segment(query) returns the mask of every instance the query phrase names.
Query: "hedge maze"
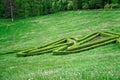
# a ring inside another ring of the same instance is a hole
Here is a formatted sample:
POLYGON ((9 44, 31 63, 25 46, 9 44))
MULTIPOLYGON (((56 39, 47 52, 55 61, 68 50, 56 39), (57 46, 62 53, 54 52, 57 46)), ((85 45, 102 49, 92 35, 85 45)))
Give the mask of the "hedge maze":
POLYGON ((120 34, 109 31, 110 32, 104 31, 102 32, 96 32, 88 35, 81 38, 65 38, 55 41, 43 46, 37 48, 25 50, 19 51, 17 54, 17 56, 29 56, 38 55, 46 53, 52 53, 54 55, 63 55, 67 54, 76 53, 89 50, 97 47, 102 46, 113 43, 114 43, 118 42, 116 43, 120 44, 120 34))

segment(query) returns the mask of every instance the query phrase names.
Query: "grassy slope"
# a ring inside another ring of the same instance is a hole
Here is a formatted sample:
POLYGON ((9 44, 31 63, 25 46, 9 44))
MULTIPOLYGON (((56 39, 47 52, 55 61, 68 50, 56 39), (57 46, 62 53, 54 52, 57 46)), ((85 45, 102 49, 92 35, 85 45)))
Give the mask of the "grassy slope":
MULTIPOLYGON (((92 50, 70 55, 60 56, 54 56, 50 54, 46 54, 37 56, 32 56, 24 58, 17 58, 15 53, 0 55, 0 80, 43 80, 41 79, 48 80, 94 80, 102 80, 100 79, 109 80, 119 80, 120 78, 120 46, 117 44, 113 44, 101 47, 92 50)), ((116 32, 120 32, 120 11, 119 10, 115 11, 77 11, 63 12, 55 14, 43 16, 24 19, 15 21, 14 23, 9 22, 9 20, 0 19, 0 54, 1 54, 14 50, 25 49, 33 47, 38 47, 47 43, 48 42, 63 38, 64 37, 74 37, 83 36, 90 33, 97 31, 104 30, 112 30, 116 32)))

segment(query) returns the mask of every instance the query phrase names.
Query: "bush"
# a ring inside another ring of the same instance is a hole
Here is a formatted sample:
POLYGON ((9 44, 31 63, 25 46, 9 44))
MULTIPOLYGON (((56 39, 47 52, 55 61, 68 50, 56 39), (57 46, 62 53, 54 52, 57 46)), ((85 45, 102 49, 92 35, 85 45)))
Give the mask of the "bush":
POLYGON ((52 2, 52 12, 54 13, 59 11, 58 8, 58 6, 57 1, 53 1, 55 2, 52 2))
POLYGON ((111 8, 117 9, 115 8, 120 8, 120 4, 116 4, 118 3, 114 4, 110 4, 111 6, 111 8))
POLYGON ((82 7, 82 9, 89 9, 89 6, 86 2, 82 7))
POLYGON ((73 42, 77 40, 74 38, 61 39, 50 43, 46 45, 41 47, 35 48, 24 50, 21 51, 17 53, 18 58, 19 57, 21 56, 25 56, 40 55, 41 54, 53 52, 54 55, 58 55, 65 54, 75 53, 84 51, 95 48, 101 46, 112 43, 117 41, 120 45, 120 34, 118 33, 110 32, 110 31, 108 32, 97 32, 86 36, 80 39, 79 38, 79 42, 74 44, 75 43, 73 42), (104 38, 96 41, 90 41, 92 40, 99 36, 102 36, 100 35, 104 35, 108 38, 104 38))
POLYGON ((107 33, 114 35, 119 36, 120 36, 120 33, 113 32, 111 31, 106 31, 108 32, 104 32, 107 33))
POLYGON ((119 36, 117 35, 106 32, 100 32, 101 34, 101 36, 106 37, 119 36))
POLYGON ((82 44, 87 42, 93 39, 98 37, 100 34, 99 33, 95 33, 97 34, 93 35, 90 37, 78 43, 78 44, 82 44))
POLYGON ((90 0, 89 3, 89 8, 92 9, 96 9, 103 8, 103 4, 101 0, 90 0))
POLYGON ((111 9, 111 5, 110 4, 106 4, 104 7, 104 9, 111 9))
POLYGON ((83 37, 79 39, 78 37, 77 41, 78 42, 82 41, 86 39, 99 33, 100 32, 96 32, 96 33, 91 34, 83 37))
MULTIPOLYGON (((106 45, 112 43, 116 41, 116 39, 112 39, 101 43, 89 46, 88 46, 81 48, 75 49, 71 51, 57 51, 53 52, 53 55, 64 55, 74 53, 76 53, 89 50, 97 47, 106 45)), ((78 45, 78 47, 79 47, 79 46, 78 45)))
POLYGON ((67 9, 70 10, 74 9, 73 8, 73 1, 68 1, 67 9))

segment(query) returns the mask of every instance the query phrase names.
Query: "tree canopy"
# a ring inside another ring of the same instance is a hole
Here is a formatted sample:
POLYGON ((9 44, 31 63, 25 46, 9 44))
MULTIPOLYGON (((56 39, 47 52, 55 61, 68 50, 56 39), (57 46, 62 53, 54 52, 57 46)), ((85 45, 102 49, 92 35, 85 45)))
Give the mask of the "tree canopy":
POLYGON ((49 14, 61 11, 73 10, 84 9, 93 9, 108 8, 120 8, 120 0, 0 0, 0 17, 9 18, 17 18, 24 17, 37 16, 42 15, 49 14))

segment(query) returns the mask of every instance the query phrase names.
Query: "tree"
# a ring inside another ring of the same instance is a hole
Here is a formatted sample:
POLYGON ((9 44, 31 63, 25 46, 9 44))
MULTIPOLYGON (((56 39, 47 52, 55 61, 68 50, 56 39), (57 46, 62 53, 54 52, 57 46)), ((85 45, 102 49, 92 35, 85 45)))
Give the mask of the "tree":
POLYGON ((13 4, 12 0, 9 1, 10 5, 10 10, 12 22, 13 22, 14 18, 13 8, 13 4))
POLYGON ((5 17, 7 18, 11 18, 12 22, 14 19, 14 14, 16 14, 16 10, 15 6, 16 8, 15 4, 16 6, 15 0, 3 0, 4 12, 5 10, 4 14, 5 12, 5 17))
POLYGON ((82 9, 82 0, 78 0, 78 9, 82 9))
POLYGON ((73 0, 73 10, 77 10, 78 8, 78 0, 73 0))
POLYGON ((4 17, 4 11, 3 0, 0 0, 0 17, 4 17))
POLYGON ((59 11, 59 7, 57 1, 58 0, 54 0, 52 3, 52 13, 58 12, 59 11))

